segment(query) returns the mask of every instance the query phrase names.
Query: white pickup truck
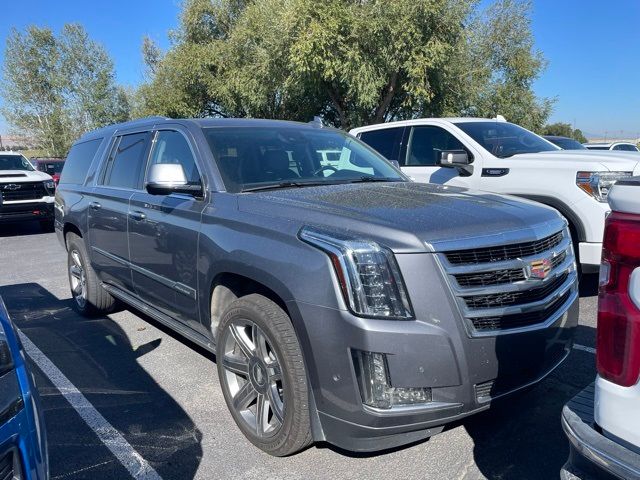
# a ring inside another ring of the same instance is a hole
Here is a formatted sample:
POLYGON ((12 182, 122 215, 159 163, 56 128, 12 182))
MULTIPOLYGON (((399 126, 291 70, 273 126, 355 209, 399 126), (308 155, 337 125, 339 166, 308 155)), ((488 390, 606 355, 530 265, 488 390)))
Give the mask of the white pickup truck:
POLYGON ((15 152, 0 152, 0 223, 9 223, 35 220, 40 222, 41 227, 46 231, 53 230, 54 217, 53 212, 55 189, 55 184, 52 177, 45 172, 37 171, 29 161, 22 154, 15 152))
POLYGON ((640 156, 636 153, 562 150, 543 138, 521 127, 502 120, 470 118, 440 118, 403 121, 356 128, 350 132, 377 150, 388 159, 399 163, 403 171, 417 181, 460 186, 518 196, 538 201, 558 209, 569 222, 583 273, 596 272, 600 264, 605 215, 608 211, 607 194, 612 184, 619 179, 640 174, 640 156))
POLYGON ((640 479, 640 177, 619 182, 614 186, 609 197, 612 212, 606 220, 600 281, 597 334, 597 362, 598 375, 595 384, 580 393, 563 408, 562 424, 571 446, 570 459, 561 471, 562 480, 618 478, 627 480, 640 479))

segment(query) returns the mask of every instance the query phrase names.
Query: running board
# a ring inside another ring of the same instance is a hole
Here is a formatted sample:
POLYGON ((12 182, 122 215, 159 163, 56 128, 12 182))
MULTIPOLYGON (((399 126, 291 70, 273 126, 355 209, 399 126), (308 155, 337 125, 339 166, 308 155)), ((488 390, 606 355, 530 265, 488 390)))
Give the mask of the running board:
POLYGON ((131 306, 150 317, 168 327, 172 330, 192 341, 210 352, 215 353, 215 349, 211 340, 205 336, 187 327, 182 323, 163 313, 137 297, 117 287, 106 283, 102 283, 102 287, 110 294, 125 303, 131 306))

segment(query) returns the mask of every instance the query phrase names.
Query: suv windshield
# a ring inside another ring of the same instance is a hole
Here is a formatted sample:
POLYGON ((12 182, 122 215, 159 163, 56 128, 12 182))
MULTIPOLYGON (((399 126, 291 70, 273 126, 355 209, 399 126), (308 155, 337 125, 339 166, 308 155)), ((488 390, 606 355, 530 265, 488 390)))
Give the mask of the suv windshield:
POLYGON ((343 183, 378 181, 407 181, 404 176, 376 152, 353 137, 335 130, 287 127, 216 127, 202 129, 219 167, 227 190, 233 192, 343 183))
POLYGON ((587 148, 576 140, 569 138, 556 137, 548 140, 565 150, 587 150, 587 148))
POLYGON ((480 121, 476 122, 457 122, 454 124, 472 138, 490 153, 499 158, 505 158, 520 154, 560 150, 559 148, 551 144, 537 135, 517 125, 500 121, 480 121))
POLYGON ((34 169, 30 162, 24 157, 20 155, 4 155, 0 154, 0 170, 15 170, 34 171, 34 169))

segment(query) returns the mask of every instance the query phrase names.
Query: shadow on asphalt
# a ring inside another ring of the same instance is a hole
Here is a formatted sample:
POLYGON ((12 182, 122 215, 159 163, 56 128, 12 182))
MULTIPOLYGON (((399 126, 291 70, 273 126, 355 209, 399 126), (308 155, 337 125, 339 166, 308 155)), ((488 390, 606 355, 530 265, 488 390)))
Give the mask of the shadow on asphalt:
MULTIPOLYGON (((545 380, 534 387, 493 402, 489 410, 465 420, 463 424, 469 435, 473 438, 475 463, 484 476, 489 479, 558 478, 560 469, 569 456, 568 444, 560 423, 561 410, 566 402, 595 380, 595 358, 593 354, 574 349, 563 364, 545 380)), ((587 326, 577 326, 574 338, 581 339, 588 346, 592 346, 595 339, 595 329, 587 326)))
POLYGON ((50 233, 54 230, 45 230, 40 226, 39 222, 33 221, 28 221, 28 222, 0 224, 0 238, 4 237, 8 237, 32 235, 50 233))
MULTIPOLYGON (((15 323, 31 340, 67 377, 163 478, 180 479, 193 479, 202 458, 202 434, 180 405, 138 364, 137 359, 160 346, 160 338, 134 349, 118 324, 106 317, 87 319, 76 313, 72 306, 73 300, 61 301, 37 283, 28 283, 1 287, 0 292, 15 323)), ((67 478, 116 478, 124 478, 127 474, 118 463, 86 428, 82 421, 45 378, 38 376, 38 382, 43 398, 53 478, 59 475, 67 478), (104 449, 102 458, 96 458, 95 450, 104 449)))
POLYGON ((599 274, 584 274, 580 281, 579 293, 581 298, 594 296, 598 296, 598 290, 599 274))

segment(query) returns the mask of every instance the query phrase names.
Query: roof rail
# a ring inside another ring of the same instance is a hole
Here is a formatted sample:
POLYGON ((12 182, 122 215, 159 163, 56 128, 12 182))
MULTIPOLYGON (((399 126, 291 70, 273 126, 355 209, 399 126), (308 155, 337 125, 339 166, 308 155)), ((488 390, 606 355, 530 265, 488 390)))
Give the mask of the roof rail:
POLYGON ((144 123, 152 121, 158 121, 171 120, 171 117, 155 116, 149 116, 147 117, 139 118, 119 123, 107 125, 85 133, 83 137, 95 134, 109 129, 119 129, 137 125, 137 124, 144 123))

